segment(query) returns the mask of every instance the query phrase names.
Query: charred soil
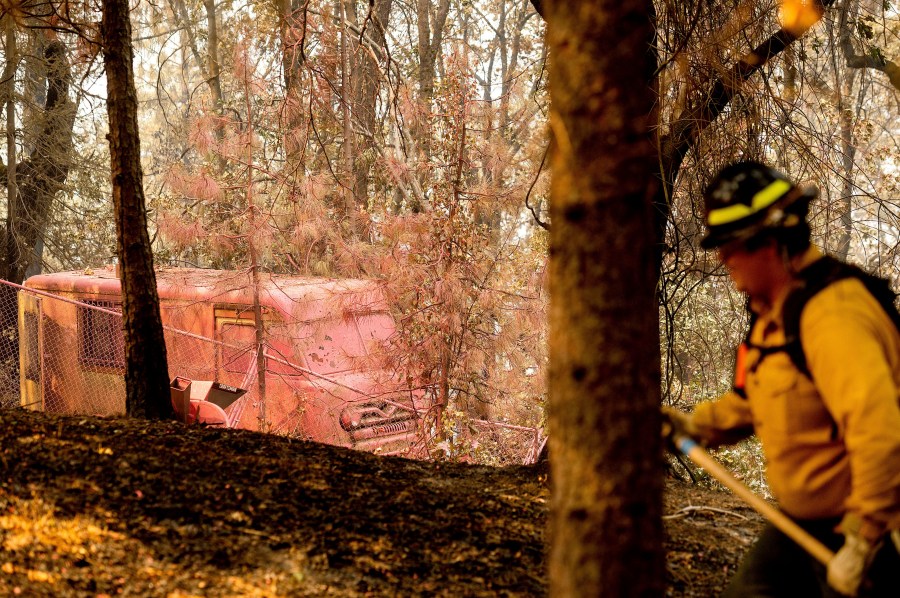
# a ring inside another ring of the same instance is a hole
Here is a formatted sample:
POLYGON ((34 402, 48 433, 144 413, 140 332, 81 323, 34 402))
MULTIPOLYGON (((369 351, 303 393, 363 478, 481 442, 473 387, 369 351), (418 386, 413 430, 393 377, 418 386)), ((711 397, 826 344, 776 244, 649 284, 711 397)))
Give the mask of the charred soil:
MULTIPOLYGON (((228 431, 136 420, 54 416, 13 409, 0 412, 0 595, 47 596, 546 596, 545 533, 549 494, 546 467, 497 468, 390 458, 244 431, 228 431)), ((716 596, 761 525, 760 519, 734 497, 669 480, 665 497, 669 596, 716 596)))

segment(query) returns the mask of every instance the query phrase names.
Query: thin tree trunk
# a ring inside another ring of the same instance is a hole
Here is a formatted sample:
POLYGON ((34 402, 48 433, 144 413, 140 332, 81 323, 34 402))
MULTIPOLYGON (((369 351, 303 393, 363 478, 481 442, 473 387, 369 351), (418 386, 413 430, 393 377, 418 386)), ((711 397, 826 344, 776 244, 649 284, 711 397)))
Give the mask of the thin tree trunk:
POLYGON ((221 113, 224 101, 221 86, 220 66, 218 54, 218 28, 214 0, 203 0, 207 24, 207 50, 205 58, 201 53, 197 41, 196 31, 184 0, 168 0, 176 24, 183 33, 191 53, 197 62, 201 75, 209 88, 213 103, 217 112, 221 113))
POLYGON ((306 8, 303 9, 302 19, 298 0, 279 0, 279 23, 282 57, 282 64, 285 92, 284 142, 287 161, 286 170, 299 177, 303 169, 305 140, 298 139, 298 133, 305 116, 301 107, 302 101, 300 67, 303 61, 304 44, 306 21, 306 8))
POLYGON ((156 419, 170 418, 173 414, 169 393, 167 358, 160 312, 150 239, 148 234, 137 118, 137 98, 133 76, 133 54, 128 0, 102 0, 101 40, 107 79, 110 152, 111 156, 112 190, 117 238, 117 253, 121 266, 121 272, 126 358, 126 411, 129 416, 156 419))
POLYGON ((7 221, 6 230, 8 231, 6 253, 11 264, 23 260, 21 242, 17 237, 15 224, 18 217, 18 190, 16 178, 17 167, 16 128, 15 91, 15 77, 17 58, 15 21, 11 15, 7 15, 3 20, 6 32, 6 63, 4 68, 2 85, 6 111, 7 169, 6 185, 7 189, 7 221))
POLYGON ((352 71, 349 44, 348 20, 352 17, 355 22, 355 11, 352 5, 353 0, 339 0, 335 10, 340 16, 341 93, 343 142, 342 143, 342 163, 340 179, 343 217, 351 222, 349 229, 355 236, 359 235, 356 229, 356 203, 353 196, 353 187, 352 183, 355 161, 355 141, 352 124, 352 71))
MULTIPOLYGON (((389 20, 393 0, 374 0, 360 26, 366 38, 372 40, 372 45, 378 48, 378 52, 356 45, 352 59, 353 69, 352 87, 353 91, 352 110, 354 121, 363 134, 356 136, 353 187, 353 193, 359 212, 368 211, 368 194, 372 167, 375 162, 375 137, 378 127, 376 108, 380 86, 380 74, 377 61, 379 55, 387 55, 384 26, 389 20)), ((363 239, 368 227, 368 221, 364 221, 357 225, 363 239)), ((361 218, 367 217, 361 213, 361 218)))
MULTIPOLYGON (((835 85, 837 105, 839 116, 843 182, 836 208, 839 216, 840 227, 837 233, 835 255, 844 260, 849 257, 852 231, 852 218, 854 183, 854 168, 857 149, 853 139, 853 129, 856 117, 851 107, 854 85, 858 73, 856 69, 848 68, 841 74, 837 55, 833 60, 837 80, 835 85)), ((851 23, 855 21, 859 7, 858 2, 847 2, 841 6, 837 27, 837 31, 842 47, 849 42, 851 23)), ((862 91, 860 96, 855 98, 857 102, 863 102, 862 91)))
POLYGON ((221 114, 223 107, 223 96, 221 88, 220 66, 219 55, 218 27, 217 23, 214 0, 204 0, 204 6, 206 14, 208 35, 207 52, 208 71, 207 76, 216 112, 221 114))
POLYGON ((662 596, 665 588, 661 516, 660 362, 652 200, 658 186, 656 148, 652 138, 656 93, 647 83, 655 71, 653 9, 651 0, 560 0, 546 3, 550 60, 551 122, 555 148, 552 158, 550 269, 550 455, 553 486, 550 525, 550 596, 662 596))
POLYGON ((838 106, 839 111, 843 182, 836 208, 839 215, 840 226, 837 232, 835 255, 843 260, 847 260, 850 250, 852 227, 852 218, 854 183, 853 185, 856 148, 853 142, 852 131, 854 117, 852 111, 847 107, 842 105, 846 101, 846 97, 842 97, 842 101, 838 106))
MULTIPOLYGON (((247 165, 246 196, 249 228, 247 239, 250 262, 255 328, 258 396, 259 409, 258 430, 265 433, 268 429, 266 381, 266 362, 265 351, 266 341, 262 310, 260 299, 260 270, 258 250, 256 240, 256 228, 258 224, 256 216, 257 209, 253 189, 253 148, 248 138, 247 149, 247 165)), ((253 117, 250 92, 250 83, 248 79, 244 81, 247 114, 248 118, 248 130, 253 134, 252 121, 253 117)), ((250 69, 245 69, 246 74, 250 69)))
MULTIPOLYGON (((416 0, 418 39, 418 99, 423 113, 420 124, 414 131, 421 160, 426 161, 431 157, 431 114, 434 91, 434 83, 437 58, 450 6, 450 0, 440 0, 434 11, 431 0, 416 0)), ((420 205, 412 205, 413 212, 421 211, 425 207, 420 205)))

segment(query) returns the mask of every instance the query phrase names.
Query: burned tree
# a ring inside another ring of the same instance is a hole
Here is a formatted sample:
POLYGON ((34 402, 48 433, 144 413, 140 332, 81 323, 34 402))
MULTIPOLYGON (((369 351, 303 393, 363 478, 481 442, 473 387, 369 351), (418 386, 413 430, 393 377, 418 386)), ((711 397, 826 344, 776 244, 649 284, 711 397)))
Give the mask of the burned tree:
MULTIPOLYGON (((16 122, 15 87, 16 57, 15 44, 16 30, 11 21, 7 26, 6 68, 4 69, 8 151, 6 164, 0 160, 0 178, 7 184, 7 217, 0 233, 0 278, 16 283, 22 283, 30 266, 40 266, 40 252, 35 250, 42 241, 52 213, 56 194, 65 184, 70 169, 75 108, 68 95, 71 74, 66 46, 58 40, 52 40, 45 46, 40 60, 34 65, 45 80, 37 85, 44 104, 36 113, 34 132, 25 158, 18 161, 16 122)), ((13 388, 17 382, 19 361, 17 312, 14 287, 3 286, 0 291, 0 375, 6 382, 3 388, 13 388)), ((18 397, 4 395, 0 400, 1 405, 14 404, 18 397)))
POLYGON ((130 416, 160 419, 172 416, 173 411, 169 396, 167 358, 162 326, 150 238, 148 233, 137 117, 137 96, 134 83, 129 4, 127 0, 104 0, 101 27, 101 40, 108 85, 108 107, 113 199, 117 238, 117 254, 122 266, 121 275, 126 355, 126 412, 130 416))
POLYGON ((658 405, 660 400, 658 309, 656 304, 651 201, 659 184, 654 175, 657 153, 653 142, 654 90, 645 83, 657 67, 653 51, 652 3, 641 0, 605 2, 588 1, 547 3, 547 40, 552 56, 550 75, 552 106, 550 121, 554 139, 552 159, 550 273, 550 456, 553 486, 551 507, 549 563, 551 594, 563 596, 650 596, 663 594, 660 454, 658 405))
MULTIPOLYGON (((14 165, 13 183, 6 185, 10 191, 3 246, 0 250, 0 277, 16 283, 22 282, 29 267, 37 258, 35 248, 47 228, 55 196, 65 183, 69 172, 73 144, 72 135, 75 113, 74 103, 69 99, 68 92, 71 75, 66 46, 58 40, 52 40, 44 51, 47 84, 45 105, 33 148, 25 159, 14 165)), ((2 165, 0 177, 6 179, 12 169, 2 165)))

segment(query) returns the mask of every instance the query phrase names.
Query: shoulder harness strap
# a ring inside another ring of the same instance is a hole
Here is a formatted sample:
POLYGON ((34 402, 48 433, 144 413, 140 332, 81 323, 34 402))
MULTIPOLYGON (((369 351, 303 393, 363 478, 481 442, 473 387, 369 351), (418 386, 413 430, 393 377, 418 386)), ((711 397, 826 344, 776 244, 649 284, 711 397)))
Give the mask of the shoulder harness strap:
POLYGON ((811 378, 806 359, 800 339, 800 321, 803 308, 811 298, 833 283, 843 279, 852 277, 861 281, 867 290, 879 303, 893 321, 896 327, 900 330, 900 315, 895 302, 897 295, 891 288, 890 283, 887 279, 871 274, 854 265, 843 262, 831 256, 825 256, 799 272, 798 277, 801 284, 787 296, 783 309, 783 322, 786 339, 784 349, 797 368, 805 375, 811 378))

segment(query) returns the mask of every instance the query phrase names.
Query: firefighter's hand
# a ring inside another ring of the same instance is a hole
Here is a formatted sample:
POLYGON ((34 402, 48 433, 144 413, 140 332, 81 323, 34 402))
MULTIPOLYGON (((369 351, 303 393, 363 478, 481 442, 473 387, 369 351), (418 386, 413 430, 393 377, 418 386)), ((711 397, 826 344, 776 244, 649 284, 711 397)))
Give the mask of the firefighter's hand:
POLYGON ((696 437, 696 430, 690 415, 674 408, 665 406, 661 408, 663 422, 662 431, 663 437, 670 440, 675 436, 685 436, 696 437))
POLYGON ((845 538, 845 543, 827 565, 827 580, 829 585, 842 594, 853 597, 857 596, 860 587, 864 578, 867 568, 873 559, 878 547, 871 544, 865 539, 854 533, 846 533, 845 538))

